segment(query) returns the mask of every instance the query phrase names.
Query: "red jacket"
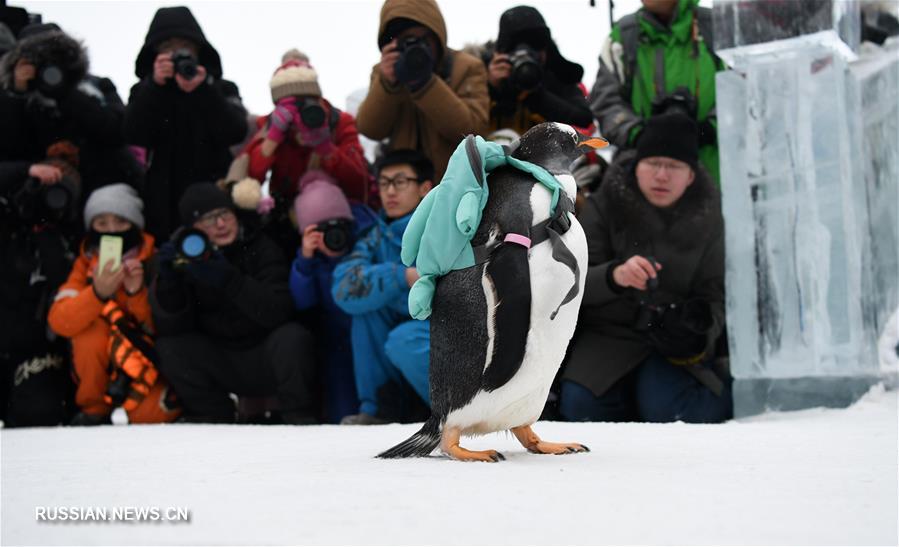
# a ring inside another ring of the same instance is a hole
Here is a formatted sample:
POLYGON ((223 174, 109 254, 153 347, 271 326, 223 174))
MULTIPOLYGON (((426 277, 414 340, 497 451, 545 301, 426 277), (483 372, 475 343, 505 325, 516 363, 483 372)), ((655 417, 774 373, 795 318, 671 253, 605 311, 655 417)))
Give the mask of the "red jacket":
MULTIPOLYGON (((289 137, 282 142, 272 156, 267 157, 262 154, 261 146, 265 136, 269 116, 260 116, 257 120, 258 132, 246 146, 245 151, 249 157, 249 176, 261 182, 265 180, 266 173, 271 169, 270 193, 292 201, 298 190, 297 185, 300 178, 307 170, 313 153, 310 148, 300 146, 295 139, 289 137)), ((369 171, 359 139, 354 118, 350 114, 341 111, 336 125, 333 129, 331 137, 337 149, 329 156, 320 159, 319 167, 335 178, 349 200, 368 204, 371 187, 369 171)), ((328 109, 333 107, 325 101, 328 109)))

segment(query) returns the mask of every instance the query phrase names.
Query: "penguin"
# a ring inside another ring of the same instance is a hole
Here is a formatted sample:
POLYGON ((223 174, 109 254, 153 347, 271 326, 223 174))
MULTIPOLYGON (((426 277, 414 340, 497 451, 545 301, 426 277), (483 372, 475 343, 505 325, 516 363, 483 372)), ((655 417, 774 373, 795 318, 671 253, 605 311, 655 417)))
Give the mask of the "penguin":
POLYGON ((513 147, 512 156, 541 166, 555 176, 562 186, 554 216, 550 214, 552 193, 529 174, 508 165, 497 168, 487 176, 489 194, 479 227, 470 242, 476 254, 486 257, 473 266, 438 277, 432 302, 429 382, 432 413, 421 429, 409 439, 377 456, 381 458, 425 457, 438 448, 456 460, 494 462, 506 459, 496 450, 472 451, 459 446, 460 437, 509 430, 530 453, 563 454, 590 451, 584 444, 544 442, 531 428, 541 415, 553 380, 561 364, 576 324, 586 276, 588 255, 586 237, 572 210, 577 187, 569 168, 573 160, 590 149, 608 145, 603 139, 585 137, 566 124, 546 122, 529 129, 513 147))

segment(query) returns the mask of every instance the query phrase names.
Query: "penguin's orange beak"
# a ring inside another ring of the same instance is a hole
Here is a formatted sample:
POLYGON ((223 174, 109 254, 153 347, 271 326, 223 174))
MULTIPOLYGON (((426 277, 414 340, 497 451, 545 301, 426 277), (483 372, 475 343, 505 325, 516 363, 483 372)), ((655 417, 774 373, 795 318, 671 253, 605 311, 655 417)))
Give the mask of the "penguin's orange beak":
POLYGON ((578 146, 587 146, 591 147, 595 149, 603 148, 609 146, 609 142, 607 140, 600 138, 590 138, 578 143, 578 146))

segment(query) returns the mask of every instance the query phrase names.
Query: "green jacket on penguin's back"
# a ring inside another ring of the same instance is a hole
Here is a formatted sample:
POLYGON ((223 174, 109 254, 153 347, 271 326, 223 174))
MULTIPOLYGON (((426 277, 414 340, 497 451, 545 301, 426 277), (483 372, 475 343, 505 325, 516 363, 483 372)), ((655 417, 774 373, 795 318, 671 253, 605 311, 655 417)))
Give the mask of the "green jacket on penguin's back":
POLYGON ((696 102, 696 120, 701 130, 699 158, 714 179, 719 180, 715 103, 715 74, 726 67, 714 53, 712 40, 711 9, 697 7, 699 0, 679 0, 670 24, 665 24, 644 8, 617 21, 601 52, 599 69, 590 97, 591 108, 605 136, 620 148, 631 148, 641 129, 643 120, 651 116, 654 103, 681 90, 687 90, 696 102))

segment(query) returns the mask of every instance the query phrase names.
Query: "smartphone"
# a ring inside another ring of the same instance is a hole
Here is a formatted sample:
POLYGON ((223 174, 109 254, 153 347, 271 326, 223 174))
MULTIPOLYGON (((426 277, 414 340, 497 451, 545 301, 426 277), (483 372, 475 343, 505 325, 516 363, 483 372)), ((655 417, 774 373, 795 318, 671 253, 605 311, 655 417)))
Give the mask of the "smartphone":
POLYGON ((123 240, 121 236, 116 236, 104 235, 100 237, 99 252, 99 264, 98 268, 101 272, 109 261, 113 261, 113 270, 118 270, 121 264, 123 240))

